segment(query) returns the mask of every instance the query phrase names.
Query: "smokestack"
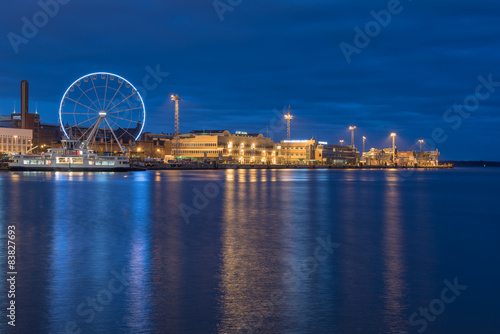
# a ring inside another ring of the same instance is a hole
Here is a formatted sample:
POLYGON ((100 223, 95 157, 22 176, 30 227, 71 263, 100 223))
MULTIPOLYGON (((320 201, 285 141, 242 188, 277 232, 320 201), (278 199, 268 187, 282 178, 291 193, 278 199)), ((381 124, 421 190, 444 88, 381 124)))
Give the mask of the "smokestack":
POLYGON ((21 83, 21 127, 22 129, 26 129, 26 118, 29 111, 29 88, 28 81, 26 80, 22 80, 21 83))

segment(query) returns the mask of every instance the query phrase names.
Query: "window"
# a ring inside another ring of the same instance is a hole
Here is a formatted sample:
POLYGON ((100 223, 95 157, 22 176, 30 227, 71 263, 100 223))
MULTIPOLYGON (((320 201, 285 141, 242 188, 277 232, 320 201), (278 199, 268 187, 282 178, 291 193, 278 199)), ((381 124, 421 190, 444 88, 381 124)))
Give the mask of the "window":
POLYGON ((56 163, 69 163, 69 158, 62 157, 58 157, 56 160, 56 163))

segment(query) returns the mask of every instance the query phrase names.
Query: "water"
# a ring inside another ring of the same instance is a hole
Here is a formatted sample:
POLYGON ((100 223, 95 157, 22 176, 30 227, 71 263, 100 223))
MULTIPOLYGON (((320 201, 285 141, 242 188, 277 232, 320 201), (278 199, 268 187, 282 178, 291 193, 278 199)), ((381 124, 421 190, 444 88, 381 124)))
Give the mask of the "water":
POLYGON ((3 311, 0 332, 27 333, 123 333, 319 333, 498 333, 499 289, 499 209, 500 169, 472 169, 399 171, 393 170, 257 170, 136 172, 127 174, 83 173, 0 173, 0 227, 1 235, 0 272, 4 279, 6 271, 7 226, 14 223, 17 233, 16 330, 7 325, 7 281, 0 282, 0 299, 3 311), (460 286, 455 295, 444 282, 453 285, 455 278, 460 286), (418 313, 420 308, 430 308, 428 318, 418 313))

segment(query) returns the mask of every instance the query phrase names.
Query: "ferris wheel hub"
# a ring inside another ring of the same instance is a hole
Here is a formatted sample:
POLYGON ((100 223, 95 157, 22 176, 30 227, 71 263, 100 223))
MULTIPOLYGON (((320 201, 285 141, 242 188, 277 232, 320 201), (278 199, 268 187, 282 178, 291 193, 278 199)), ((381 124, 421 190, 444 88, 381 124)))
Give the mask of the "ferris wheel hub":
POLYGON ((99 114, 100 117, 104 117, 108 114, 104 111, 100 111, 99 114))

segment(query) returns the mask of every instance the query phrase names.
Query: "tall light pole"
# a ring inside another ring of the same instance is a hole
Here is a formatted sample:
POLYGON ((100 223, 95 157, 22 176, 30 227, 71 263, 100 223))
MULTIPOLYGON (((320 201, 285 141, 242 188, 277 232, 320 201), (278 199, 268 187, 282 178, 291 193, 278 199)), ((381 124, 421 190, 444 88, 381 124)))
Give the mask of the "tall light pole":
POLYGON ((340 143, 342 147, 343 145, 344 140, 340 140, 340 143))
POLYGON ((177 160, 177 158, 179 154, 179 126, 179 101, 182 100, 178 94, 173 95, 172 93, 171 98, 171 100, 175 101, 175 126, 174 143, 174 147, 175 157, 177 160))
POLYGON ((284 115, 284 117, 287 121, 287 140, 290 140, 290 123, 293 118, 293 117, 290 113, 290 105, 288 108, 288 113, 284 115))
POLYGON ((354 131, 356 128, 356 126, 349 126, 349 130, 351 130, 351 146, 354 150, 354 131))
POLYGON ((420 144, 420 152, 422 152, 422 145, 424 141, 425 140, 418 140, 418 141, 420 144))
POLYGON ((363 148, 362 149, 364 153, 365 151, 365 145, 366 137, 364 136, 362 137, 363 141, 363 148))
POLYGON ((396 133, 392 132, 390 136, 392 137, 393 158, 393 162, 395 161, 396 149, 395 145, 395 141, 396 133))

